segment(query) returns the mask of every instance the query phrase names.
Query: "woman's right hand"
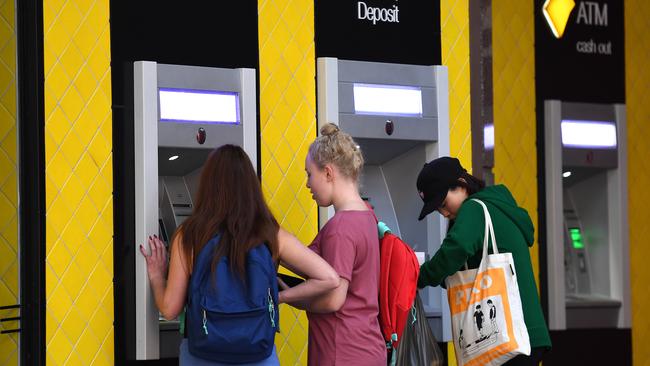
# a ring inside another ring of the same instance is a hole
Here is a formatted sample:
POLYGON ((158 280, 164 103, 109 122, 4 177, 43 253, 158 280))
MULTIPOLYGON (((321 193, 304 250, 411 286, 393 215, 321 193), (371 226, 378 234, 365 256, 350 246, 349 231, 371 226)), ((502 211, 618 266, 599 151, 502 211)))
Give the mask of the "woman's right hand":
POLYGON ((140 250, 146 261, 148 274, 150 281, 158 281, 162 280, 166 277, 168 264, 166 245, 155 235, 148 237, 148 244, 150 249, 150 253, 147 253, 143 245, 140 245, 140 250))
POLYGON ((305 309, 311 300, 318 297, 339 287, 341 282, 340 278, 334 269, 324 260, 318 255, 303 245, 295 236, 280 228, 278 233, 279 253, 280 260, 284 266, 297 274, 304 277, 306 281, 296 286, 284 289, 280 292, 279 299, 280 303, 288 303, 300 308, 305 309))

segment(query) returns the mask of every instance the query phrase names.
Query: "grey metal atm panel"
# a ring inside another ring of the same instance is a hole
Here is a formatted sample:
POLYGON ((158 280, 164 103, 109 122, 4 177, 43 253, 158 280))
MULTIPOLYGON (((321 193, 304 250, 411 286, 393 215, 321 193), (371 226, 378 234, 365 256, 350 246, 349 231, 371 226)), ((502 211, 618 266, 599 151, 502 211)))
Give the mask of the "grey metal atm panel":
POLYGON ((547 222, 546 226, 548 269, 548 321, 550 330, 561 330, 569 328, 630 328, 629 244, 628 223, 626 122, 624 105, 575 103, 548 100, 544 102, 545 162, 545 175, 547 222), (606 122, 615 126, 616 144, 610 139, 605 145, 601 141, 591 140, 590 129, 586 128, 584 134, 585 140, 577 147, 566 147, 563 139, 562 124, 566 121, 589 122, 606 122), (591 147, 590 140, 600 147, 591 147))
MULTIPOLYGON (((226 69, 162 64, 146 61, 134 62, 134 91, 135 239, 136 243, 147 243, 147 236, 160 232, 160 217, 163 222, 162 227, 169 227, 169 237, 180 222, 191 212, 191 196, 197 185, 198 173, 210 151, 219 146, 230 143, 242 146, 255 166, 257 161, 257 130, 255 69, 226 69), (203 91, 210 93, 232 92, 238 95, 237 123, 208 123, 196 121, 160 120, 160 89, 203 91), (179 194, 175 188, 181 189, 187 197, 179 201, 169 194, 179 194), (201 145, 196 136, 200 128, 205 131, 205 142, 201 145), (175 161, 168 160, 174 155, 178 155, 175 161)), ((135 244, 135 312, 136 332, 135 337, 136 359, 143 360, 177 355, 179 338, 177 322, 159 322, 159 315, 150 289, 145 261, 135 244)))
MULTIPOLYGON (((318 90, 318 126, 331 122, 336 123, 354 138, 363 152, 365 163, 360 183, 360 192, 373 206, 378 217, 418 252, 424 252, 426 256, 432 255, 438 248, 444 237, 447 221, 439 215, 435 214, 422 221, 417 220, 422 204, 415 187, 417 176, 424 163, 441 156, 449 155, 449 137, 448 85, 446 68, 442 66, 424 66, 340 60, 333 58, 319 58, 317 62, 318 90), (354 105, 354 84, 417 88, 421 95, 421 114, 371 113, 356 113, 354 105), (388 133, 387 122, 392 123, 392 133, 388 133)), ((445 289, 429 287, 420 291, 428 320, 438 340, 449 341, 451 337, 449 312, 445 289)), ((333 209, 321 208, 318 213, 321 226, 333 215, 333 209)))
POLYGON ((409 65, 342 60, 338 60, 338 97, 339 123, 343 130, 358 138, 424 141, 438 141, 438 103, 423 101, 436 101, 436 83, 435 74, 430 66, 409 65), (393 85, 417 87, 422 92, 422 116, 391 116, 367 114, 355 114, 353 91, 354 84, 370 84, 393 85), (394 125, 394 133, 388 136, 383 130, 388 118, 394 125))
POLYGON ((213 91, 218 84, 220 92, 231 92, 238 93, 239 111, 239 125, 225 124, 176 122, 171 121, 159 122, 159 134, 158 141, 160 147, 193 148, 216 147, 217 143, 221 144, 228 143, 243 146, 243 127, 241 111, 243 110, 242 101, 242 83, 240 74, 230 69, 175 65, 157 64, 158 89, 181 89, 203 91, 213 91), (204 144, 198 144, 196 140, 196 131, 200 127, 206 130, 206 140, 204 144))

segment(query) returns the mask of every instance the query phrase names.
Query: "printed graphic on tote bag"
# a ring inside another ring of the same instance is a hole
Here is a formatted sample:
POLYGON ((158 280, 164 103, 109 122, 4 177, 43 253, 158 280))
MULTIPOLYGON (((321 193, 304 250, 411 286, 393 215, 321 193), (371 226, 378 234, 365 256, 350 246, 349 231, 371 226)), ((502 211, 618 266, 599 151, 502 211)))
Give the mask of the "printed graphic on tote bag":
MULTIPOLYGON (((498 341, 497 337, 500 328, 505 329, 505 318, 502 313, 498 314, 504 308, 500 296, 493 296, 471 305, 468 311, 473 313, 471 317, 467 316, 467 312, 462 312, 456 315, 460 326, 460 336, 458 340, 458 344, 465 358, 472 358, 473 356, 482 352, 486 349, 495 345, 498 341)), ((509 342, 507 334, 504 334, 502 341, 509 342)))
POLYGON ((450 297, 450 308, 452 316, 452 327, 457 329, 458 338, 454 340, 459 351, 465 365, 481 364, 505 354, 517 348, 512 325, 507 319, 510 319, 508 296, 503 268, 491 268, 479 274, 476 280, 476 286, 471 282, 449 287, 450 297))

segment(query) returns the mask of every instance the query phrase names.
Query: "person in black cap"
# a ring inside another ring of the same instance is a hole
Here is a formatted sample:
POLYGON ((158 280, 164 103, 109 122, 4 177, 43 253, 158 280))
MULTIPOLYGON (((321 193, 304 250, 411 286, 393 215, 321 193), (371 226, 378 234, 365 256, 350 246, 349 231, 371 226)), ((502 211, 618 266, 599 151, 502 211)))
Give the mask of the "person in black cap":
POLYGON ((518 206, 510 191, 503 185, 498 185, 486 187, 484 182, 468 173, 461 165, 458 159, 450 157, 441 157, 425 164, 419 173, 416 184, 418 193, 424 204, 417 220, 421 220, 436 210, 450 221, 448 231, 438 251, 426 262, 421 266, 418 281, 418 287, 443 285, 446 278, 461 269, 465 263, 471 268, 478 268, 482 255, 485 221, 482 206, 470 198, 477 198, 485 203, 492 219, 499 252, 511 252, 513 257, 524 315, 531 346, 531 356, 519 355, 504 364, 509 365, 537 365, 551 346, 550 338, 539 300, 528 247, 534 244, 534 226, 526 210, 518 206))

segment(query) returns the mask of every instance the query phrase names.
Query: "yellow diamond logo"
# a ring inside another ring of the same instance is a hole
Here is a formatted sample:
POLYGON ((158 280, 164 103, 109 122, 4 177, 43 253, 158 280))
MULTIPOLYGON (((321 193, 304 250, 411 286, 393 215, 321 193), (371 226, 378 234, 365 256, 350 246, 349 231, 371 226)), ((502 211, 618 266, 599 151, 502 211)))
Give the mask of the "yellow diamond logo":
POLYGON ((546 0, 543 6, 543 13, 551 30, 556 38, 562 38, 567 22, 572 11, 575 6, 575 2, 572 0, 546 0))

